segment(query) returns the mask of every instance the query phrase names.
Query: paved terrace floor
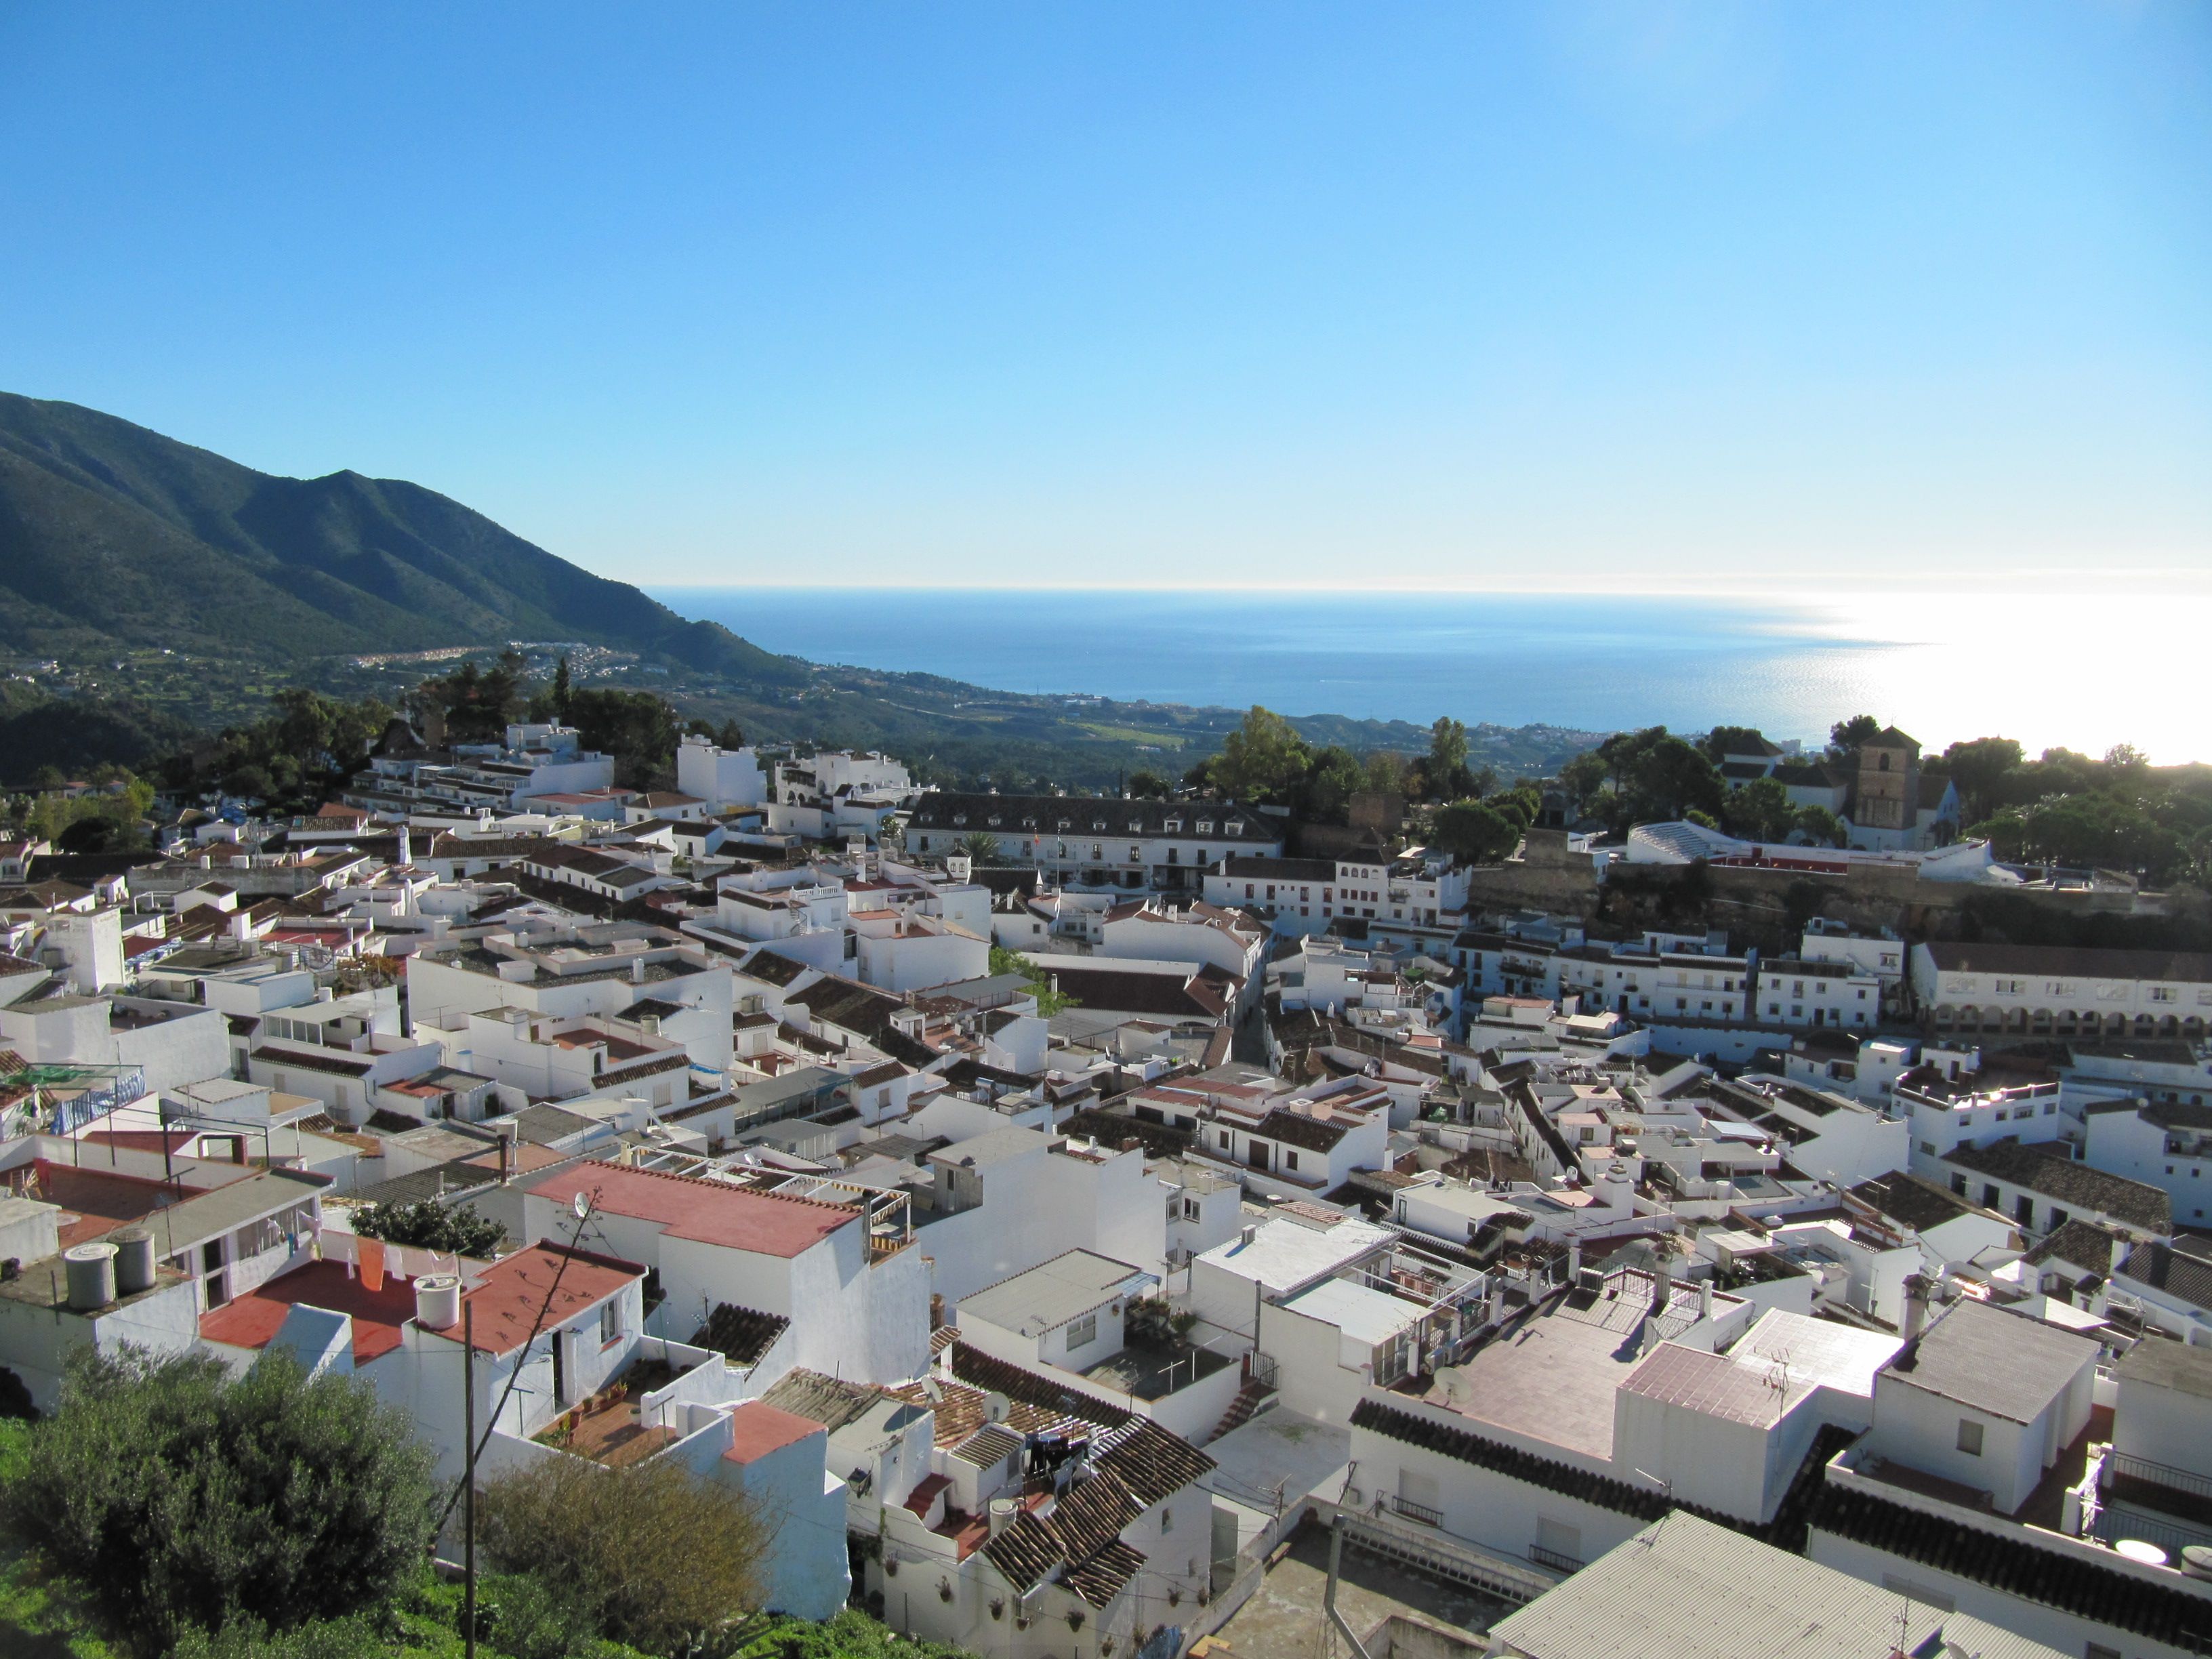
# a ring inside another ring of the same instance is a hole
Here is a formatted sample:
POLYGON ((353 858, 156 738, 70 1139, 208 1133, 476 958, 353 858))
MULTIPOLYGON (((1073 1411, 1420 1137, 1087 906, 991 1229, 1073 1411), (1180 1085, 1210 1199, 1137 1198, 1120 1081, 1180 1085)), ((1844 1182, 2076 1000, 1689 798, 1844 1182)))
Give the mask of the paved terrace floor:
MULTIPOLYGON (((1468 1386, 1463 1404, 1454 1406, 1433 1382, 1422 1390, 1425 1399, 1474 1419, 1602 1458, 1612 1455, 1615 1389, 1644 1355, 1649 1297, 1633 1276, 1608 1279, 1607 1290, 1620 1289, 1617 1297, 1571 1295, 1526 1318, 1478 1351, 1460 1369, 1468 1386)), ((1689 1324, 1695 1301, 1677 1294, 1660 1334, 1670 1334, 1689 1324)))
MULTIPOLYGON (((1323 1607, 1330 1540, 1327 1528, 1310 1522, 1294 1536, 1289 1553, 1267 1572, 1259 1589, 1218 1633, 1216 1649, 1226 1659, 1342 1659, 1346 1645, 1328 1626, 1323 1607)), ((1514 1610, 1511 1606, 1378 1559, 1347 1544, 1342 1556, 1337 1607, 1373 1651, 1371 1635, 1393 1616, 1443 1625, 1479 1652, 1482 1637, 1492 1622, 1514 1610)))

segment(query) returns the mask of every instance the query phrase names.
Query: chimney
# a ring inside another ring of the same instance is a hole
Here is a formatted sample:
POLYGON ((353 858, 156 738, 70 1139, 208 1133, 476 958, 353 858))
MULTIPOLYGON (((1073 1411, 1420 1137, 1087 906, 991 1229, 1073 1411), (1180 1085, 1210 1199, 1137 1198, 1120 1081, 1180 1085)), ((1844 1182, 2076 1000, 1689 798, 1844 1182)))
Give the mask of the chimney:
POLYGON ((1701 1280, 1698 1286, 1699 1316, 1701 1320, 1710 1320, 1713 1316, 1714 1286, 1711 1279, 1701 1280))
POLYGON ((409 824, 403 820, 398 829, 397 860, 398 866, 404 868, 411 866, 411 842, 409 824))
POLYGON ((645 960, 641 955, 632 959, 630 977, 632 984, 641 985, 645 981, 645 960))
POLYGON ((1929 1310, 1929 1281, 1923 1274, 1913 1273, 1904 1281, 1905 1304, 1900 1334, 1905 1342, 1911 1342, 1920 1335, 1926 1323, 1929 1310))
POLYGON ((1582 1242, 1578 1236, 1571 1239, 1569 1245, 1568 1277, 1571 1283, 1577 1279, 1582 1267, 1583 1249, 1582 1242))

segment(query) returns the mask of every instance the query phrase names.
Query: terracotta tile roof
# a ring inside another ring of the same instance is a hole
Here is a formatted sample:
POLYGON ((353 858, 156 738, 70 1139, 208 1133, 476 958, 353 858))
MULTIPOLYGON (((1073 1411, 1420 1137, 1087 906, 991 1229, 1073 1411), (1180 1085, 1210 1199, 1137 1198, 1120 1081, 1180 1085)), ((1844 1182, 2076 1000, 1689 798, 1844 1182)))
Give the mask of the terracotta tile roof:
POLYGON ((1944 1161, 1962 1170, 2028 1189, 2075 1210, 2093 1211, 2150 1232, 2164 1234, 2171 1228, 2171 1199, 2164 1189, 2104 1171, 2073 1160, 2062 1147, 2045 1143, 2023 1143, 2008 1139, 1980 1147, 1960 1146, 1946 1155, 1944 1161))
POLYGON ((1216 1467, 1215 1460, 1149 1418, 1139 1417, 1127 1434, 1117 1435, 1093 1460, 1099 1468, 1117 1476, 1142 1504, 1149 1508, 1202 1478, 1216 1467))
POLYGON ((2166 1588, 2082 1557, 2037 1547, 2031 1528, 2015 1527, 2001 1533, 1956 1522, 1940 1515, 1893 1503, 1859 1488, 1827 1486, 1815 1501, 1809 1521, 1813 1528, 2092 1622, 2126 1630, 2152 1641, 2193 1650, 2209 1624, 2212 1608, 2201 1595, 2166 1588))
POLYGON ((749 1368, 766 1354, 792 1322, 787 1317, 725 1303, 717 1304, 703 1324, 689 1338, 690 1345, 720 1352, 730 1364, 749 1368))
POLYGON ((1129 1545, 1115 1540, 1081 1564, 1070 1566, 1065 1581, 1085 1602, 1095 1609, 1103 1610, 1145 1565, 1147 1558, 1129 1545))
POLYGON ((1134 1413, 1097 1395, 1067 1388, 1060 1382, 991 1356, 966 1343, 956 1342, 950 1350, 952 1373, 956 1379, 988 1392, 997 1392, 1041 1408, 1077 1416, 1106 1428, 1118 1427, 1132 1420, 1134 1413))

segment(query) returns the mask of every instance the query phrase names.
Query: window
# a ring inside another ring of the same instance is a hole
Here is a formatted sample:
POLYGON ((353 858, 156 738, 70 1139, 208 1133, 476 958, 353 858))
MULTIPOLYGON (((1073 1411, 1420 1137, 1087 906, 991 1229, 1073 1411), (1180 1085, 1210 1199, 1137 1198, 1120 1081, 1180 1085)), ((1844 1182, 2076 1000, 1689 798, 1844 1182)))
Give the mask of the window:
POLYGON ((1295 1170, 1299 1166, 1297 1152, 1285 1150, 1285 1166, 1287 1170, 1295 1170))
POLYGON ((2150 1000, 2155 1003, 2172 1003, 2177 1000, 2177 993, 2173 988, 2166 986, 2156 986, 2150 988, 2150 1000))
POLYGON ((1972 1419, 1961 1418, 1959 1423, 1956 1444, 1960 1452, 1978 1457, 1982 1455, 1984 1442, 1984 1425, 1972 1419))
POLYGON ((599 1324, 600 1340, 603 1345, 613 1344, 623 1335, 619 1298, 611 1298, 602 1306, 599 1324))
POLYGON ((1224 1149, 1230 1147, 1231 1141, 1231 1133, 1226 1131, 1221 1131, 1218 1135, 1218 1145, 1224 1149))
POLYGON ((1160 1518, 1160 1533, 1164 1535, 1171 1532, 1173 1522, 1172 1510, 1169 1508, 1164 1508, 1160 1518))
POLYGON ((1069 1323, 1066 1329, 1067 1351, 1073 1352, 1094 1341, 1097 1334, 1097 1316, 1095 1311, 1069 1323))

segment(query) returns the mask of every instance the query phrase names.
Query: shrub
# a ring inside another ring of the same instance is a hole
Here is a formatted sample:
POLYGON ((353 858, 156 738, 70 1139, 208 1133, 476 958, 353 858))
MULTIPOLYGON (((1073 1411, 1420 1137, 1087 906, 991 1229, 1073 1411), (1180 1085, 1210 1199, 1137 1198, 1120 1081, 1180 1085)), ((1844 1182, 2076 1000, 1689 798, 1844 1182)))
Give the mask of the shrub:
POLYGON ((775 1531, 744 1493, 705 1480, 663 1458, 614 1468, 562 1455, 504 1474, 486 1484, 479 1505, 480 1540, 498 1565, 563 1588, 580 1613, 608 1637, 653 1651, 669 1652, 694 1644, 757 1607, 761 1591, 757 1565, 772 1541, 775 1531))
POLYGON ((398 1244, 479 1258, 489 1258, 496 1250, 505 1231, 500 1223, 484 1216, 469 1204, 449 1207, 428 1198, 410 1201, 390 1200, 362 1206, 353 1212, 353 1227, 357 1234, 398 1244))
POLYGON ((967 1650, 951 1645, 905 1638, 857 1610, 848 1607, 827 1622, 815 1623, 779 1615, 762 1621, 749 1630, 740 1652, 741 1659, 973 1659, 967 1650))
POLYGON ((380 1606, 423 1559, 434 1526, 430 1455, 413 1442, 410 1425, 363 1383, 332 1375, 309 1381, 289 1353, 274 1350, 234 1382, 219 1361, 201 1355, 161 1358, 80 1350, 70 1361, 59 1412, 33 1428, 0 1495, 0 1522, 20 1540, 93 1589, 118 1627, 145 1645, 173 1648, 192 1629, 212 1632, 252 1622, 279 1632, 380 1606))

